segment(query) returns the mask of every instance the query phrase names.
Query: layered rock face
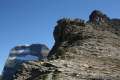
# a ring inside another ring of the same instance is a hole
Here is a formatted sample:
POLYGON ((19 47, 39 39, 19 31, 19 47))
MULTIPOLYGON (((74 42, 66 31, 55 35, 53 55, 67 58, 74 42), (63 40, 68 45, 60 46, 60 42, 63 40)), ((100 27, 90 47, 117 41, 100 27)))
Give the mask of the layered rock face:
POLYGON ((21 45, 17 46, 12 49, 11 50, 8 58, 5 65, 3 72, 3 79, 6 80, 13 80, 13 78, 15 75, 16 71, 20 69, 21 68, 20 65, 22 65, 24 63, 31 61, 35 61, 46 60, 47 58, 47 57, 49 50, 45 45, 41 44, 33 44, 31 45, 21 45))
POLYGON ((85 22, 83 21, 85 20, 78 19, 74 19, 74 20, 63 18, 58 21, 53 34, 54 34, 55 43, 52 49, 48 55, 48 60, 46 61, 32 61, 26 62, 21 65, 20 66, 19 70, 17 70, 13 79, 11 80, 120 80, 120 20, 118 19, 111 19, 101 12, 97 10, 94 10, 89 17, 89 21, 85 22))
POLYGON ((62 20, 58 21, 58 25, 55 27, 54 34, 55 41, 56 41, 54 46, 50 53, 48 58, 54 61, 50 62, 59 68, 58 69, 58 70, 60 73, 55 76, 57 76, 56 80, 120 80, 120 20, 118 19, 111 19, 104 14, 99 11, 96 11, 96 10, 91 13, 90 18, 88 22, 84 23, 83 20, 79 20, 77 24, 76 20, 64 19, 60 19, 62 20))

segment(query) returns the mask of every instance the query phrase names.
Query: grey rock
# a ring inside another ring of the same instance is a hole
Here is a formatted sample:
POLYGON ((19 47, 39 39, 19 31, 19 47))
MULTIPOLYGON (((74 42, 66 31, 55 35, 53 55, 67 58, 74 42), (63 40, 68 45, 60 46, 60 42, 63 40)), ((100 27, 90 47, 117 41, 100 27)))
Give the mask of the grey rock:
POLYGON ((57 24, 53 33, 55 41, 55 43, 52 49, 49 53, 47 57, 49 59, 46 61, 31 61, 25 62, 21 64, 19 70, 16 70, 16 72, 12 80, 120 80, 120 27, 120 20, 118 19, 111 19, 101 12, 97 10, 96 10, 92 12, 90 16, 90 20, 85 23, 84 20, 78 19, 69 19, 65 18, 58 20, 57 24))
POLYGON ((19 45, 11 49, 9 56, 4 67, 3 72, 3 79, 6 80, 13 80, 13 78, 17 70, 18 71, 20 69, 22 68, 20 66, 25 63, 31 61, 39 61, 43 60, 41 61, 47 60, 47 57, 49 50, 50 49, 46 48, 48 47, 42 44, 34 44, 30 45, 19 45))
POLYGON ((67 23, 62 23, 58 24, 55 28, 54 34, 55 38, 55 44, 50 52, 48 58, 53 61, 52 62, 51 64, 53 64, 61 68, 58 68, 58 71, 60 71, 59 76, 61 77, 57 77, 56 80, 120 80, 120 37, 119 32, 120 34, 120 24, 119 26, 120 21, 119 19, 115 20, 108 18, 107 16, 100 12, 94 12, 94 10, 91 16, 94 14, 99 17, 102 16, 105 18, 106 18, 104 22, 98 21, 98 23, 100 22, 101 24, 96 24, 96 20, 95 22, 94 19, 91 19, 92 23, 88 21, 85 25, 70 24, 66 22, 67 23), (114 27, 112 27, 116 25, 118 26, 114 27), (61 26, 61 24, 63 25, 65 26, 61 26), (57 40, 56 38, 57 36, 57 40))

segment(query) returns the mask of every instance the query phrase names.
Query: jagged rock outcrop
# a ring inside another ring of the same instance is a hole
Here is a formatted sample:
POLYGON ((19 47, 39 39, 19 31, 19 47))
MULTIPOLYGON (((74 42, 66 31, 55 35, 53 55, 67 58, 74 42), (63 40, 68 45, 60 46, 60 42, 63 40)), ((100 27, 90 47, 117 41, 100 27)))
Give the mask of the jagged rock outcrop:
POLYGON ((108 17, 107 16, 107 15, 102 13, 101 11, 95 10, 94 10, 89 17, 89 21, 91 22, 98 23, 102 22, 106 23, 109 22, 110 18, 108 17))
POLYGON ((35 61, 46 60, 47 58, 47 57, 49 50, 50 49, 46 48, 48 47, 42 44, 33 44, 31 45, 19 45, 11 49, 10 53, 5 65, 3 72, 3 79, 6 80, 13 80, 14 77, 17 70, 21 69, 20 65, 21 67, 21 65, 30 61, 35 61))
POLYGON ((85 20, 77 19, 72 19, 74 20, 64 18, 59 20, 57 24, 53 33, 54 35, 55 43, 52 49, 48 55, 48 60, 46 61, 33 61, 25 62, 24 64, 20 65, 22 67, 18 70, 17 70, 13 80, 120 80, 120 27, 120 20, 118 19, 111 19, 101 12, 97 10, 96 10, 91 13, 89 21, 85 22, 83 21, 85 20))
POLYGON ((81 19, 79 23, 81 25, 77 25, 75 20, 63 19, 64 20, 62 23, 58 23, 54 30, 55 44, 53 48, 49 54, 49 57, 47 57, 51 60, 53 60, 52 63, 53 64, 58 67, 58 71, 61 73, 57 74, 57 76, 60 76, 55 79, 58 80, 119 80, 120 78, 120 35, 119 36, 120 30, 120 24, 119 26, 120 20, 118 19, 111 19, 104 14, 99 11, 96 11, 96 10, 92 12, 90 16, 90 20, 86 23, 84 23, 81 19), (71 21, 76 24, 74 24, 71 24, 69 23, 71 21))

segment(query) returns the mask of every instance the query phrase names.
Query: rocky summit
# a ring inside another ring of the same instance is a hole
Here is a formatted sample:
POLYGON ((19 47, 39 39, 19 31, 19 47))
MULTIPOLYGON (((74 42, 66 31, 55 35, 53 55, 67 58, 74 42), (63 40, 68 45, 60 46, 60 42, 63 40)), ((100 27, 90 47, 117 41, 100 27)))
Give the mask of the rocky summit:
POLYGON ((22 63, 16 71, 12 80, 120 80, 120 19, 112 19, 110 18, 105 14, 100 11, 96 10, 94 10, 90 15, 88 21, 85 21, 78 18, 77 19, 73 19, 65 18, 58 20, 53 33, 55 41, 55 43, 53 47, 50 51, 47 57, 47 60, 37 61, 29 61, 22 63))

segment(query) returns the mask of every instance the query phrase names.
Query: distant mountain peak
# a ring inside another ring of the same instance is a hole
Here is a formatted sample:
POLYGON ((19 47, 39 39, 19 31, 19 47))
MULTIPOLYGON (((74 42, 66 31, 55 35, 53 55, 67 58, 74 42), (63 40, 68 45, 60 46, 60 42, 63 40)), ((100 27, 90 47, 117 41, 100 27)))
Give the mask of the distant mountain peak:
POLYGON ((18 45, 11 49, 10 53, 5 65, 3 72, 3 78, 6 80, 11 80, 15 72, 19 66, 20 65, 25 62, 34 61, 46 60, 47 58, 48 52, 49 54, 49 49, 46 45, 42 44, 30 44, 32 45, 26 44, 22 44, 24 45, 18 45))

